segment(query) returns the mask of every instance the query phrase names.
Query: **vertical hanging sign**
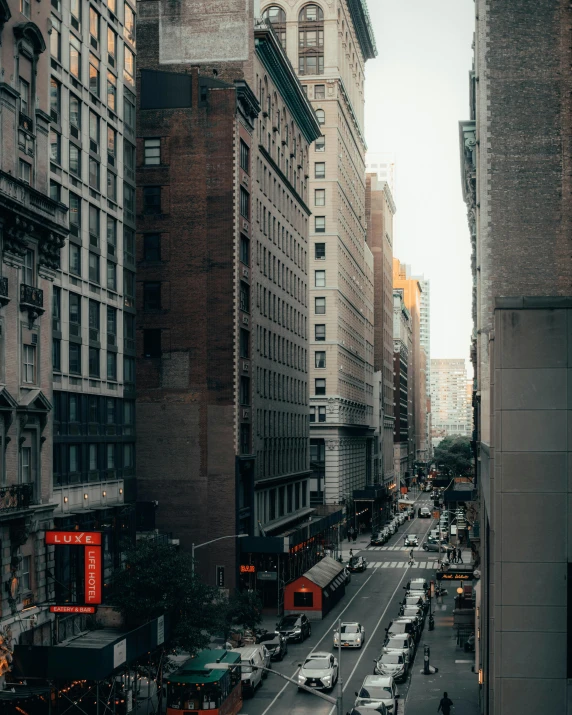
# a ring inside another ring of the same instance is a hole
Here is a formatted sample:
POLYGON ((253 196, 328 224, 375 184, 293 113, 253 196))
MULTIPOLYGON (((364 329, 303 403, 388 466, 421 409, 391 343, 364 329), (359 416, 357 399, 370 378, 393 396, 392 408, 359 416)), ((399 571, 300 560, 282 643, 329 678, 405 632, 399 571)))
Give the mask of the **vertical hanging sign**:
POLYGON ((93 605, 101 603, 101 546, 87 546, 85 549, 85 601, 86 605, 93 605))
MULTIPOLYGON (((94 606, 102 603, 102 559, 101 554, 102 532, 88 532, 51 530, 46 532, 45 544, 54 545, 79 546, 84 547, 85 575, 85 587, 84 600, 85 606, 94 606)), ((86 611, 57 611, 52 612, 88 612, 86 611)), ((65 608, 78 608, 66 604, 65 608)))

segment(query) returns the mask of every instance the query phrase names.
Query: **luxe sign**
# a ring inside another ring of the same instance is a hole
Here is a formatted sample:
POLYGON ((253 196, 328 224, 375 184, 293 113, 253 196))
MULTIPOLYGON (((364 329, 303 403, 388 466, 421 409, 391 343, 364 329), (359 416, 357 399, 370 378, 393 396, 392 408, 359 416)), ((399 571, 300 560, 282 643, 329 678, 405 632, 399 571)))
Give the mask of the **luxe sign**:
POLYGON ((57 531, 46 531, 46 544, 60 546, 80 546, 84 548, 85 573, 85 587, 84 602, 86 606, 94 606, 102 602, 102 567, 101 550, 102 536, 101 532, 57 531))

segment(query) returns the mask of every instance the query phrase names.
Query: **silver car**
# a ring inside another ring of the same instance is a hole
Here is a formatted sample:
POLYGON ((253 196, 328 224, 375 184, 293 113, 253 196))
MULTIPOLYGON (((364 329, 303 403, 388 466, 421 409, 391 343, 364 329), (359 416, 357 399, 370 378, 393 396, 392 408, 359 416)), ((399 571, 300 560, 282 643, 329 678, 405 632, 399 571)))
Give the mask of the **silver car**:
POLYGON ((393 715, 397 712, 397 699, 399 696, 392 676, 374 675, 368 675, 365 678, 359 691, 355 692, 356 698, 354 707, 358 709, 373 710, 380 711, 383 704, 388 712, 393 715))
POLYGON ((399 652, 403 654, 406 661, 408 663, 413 659, 415 650, 415 645, 413 640, 409 634, 402 634, 400 635, 395 635, 387 638, 383 647, 383 653, 394 652, 399 652))
POLYGON ((406 680, 409 667, 408 663, 403 652, 395 651, 381 653, 378 659, 374 660, 374 674, 389 676, 393 677, 396 682, 403 682, 406 680))
MULTIPOLYGON (((365 639, 365 629, 359 622, 341 622, 341 647, 348 647, 361 648, 365 639)), ((340 635, 337 629, 334 633, 334 647, 338 647, 340 643, 340 635)))
POLYGON ((312 652, 306 659, 304 663, 300 665, 300 670, 298 674, 298 684, 311 688, 319 690, 329 690, 333 688, 338 679, 338 661, 331 653, 325 652, 312 652))

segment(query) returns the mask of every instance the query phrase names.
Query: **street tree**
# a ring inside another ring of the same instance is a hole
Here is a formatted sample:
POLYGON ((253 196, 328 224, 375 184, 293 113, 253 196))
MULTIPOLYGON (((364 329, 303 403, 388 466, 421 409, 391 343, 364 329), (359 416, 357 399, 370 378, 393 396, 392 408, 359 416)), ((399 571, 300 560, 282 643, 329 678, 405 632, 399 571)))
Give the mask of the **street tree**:
POLYGON ((227 614, 227 621, 229 625, 242 626, 253 629, 262 622, 262 614, 263 604, 257 592, 253 590, 237 591, 230 599, 227 614))
POLYGON ((473 457, 470 438, 465 436, 450 436, 444 438, 435 449, 434 460, 439 470, 441 466, 453 476, 464 476, 471 473, 473 466, 473 457))
POLYGON ((152 539, 139 541, 125 552, 125 567, 115 572, 111 580, 111 593, 107 601, 122 614, 128 624, 133 625, 144 623, 163 614, 168 614, 171 622, 172 644, 181 648, 192 655, 209 645, 211 635, 224 629, 228 602, 216 588, 207 585, 193 572, 191 555, 167 543, 152 539))

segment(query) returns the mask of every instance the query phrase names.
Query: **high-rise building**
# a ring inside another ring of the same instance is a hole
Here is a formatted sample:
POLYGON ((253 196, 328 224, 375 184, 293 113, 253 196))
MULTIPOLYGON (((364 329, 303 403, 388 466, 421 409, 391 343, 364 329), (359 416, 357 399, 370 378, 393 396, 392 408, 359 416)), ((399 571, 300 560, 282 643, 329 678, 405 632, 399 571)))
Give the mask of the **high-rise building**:
POLYGON ((464 359, 431 359, 431 391, 432 423, 432 443, 435 448, 444 437, 451 436, 472 436, 472 424, 471 403, 467 393, 467 373, 464 359))
POLYGON ((396 159, 394 153, 383 153, 367 152, 366 157, 366 172, 375 174, 380 182, 387 182, 392 195, 395 199, 396 191, 396 159))
POLYGON ((275 4, 263 4, 263 15, 270 19, 294 66, 321 125, 322 135, 310 151, 309 204, 313 214, 310 227, 310 331, 310 409, 325 414, 325 420, 311 424, 312 463, 317 465, 311 484, 312 503, 353 503, 354 492, 371 482, 373 442, 373 257, 366 243, 365 203, 364 76, 365 62, 377 54, 365 0, 335 1, 331 3, 296 3, 284 8, 275 4))
MULTIPOLYGON (((141 87, 139 98, 138 233, 138 489, 141 499, 158 500, 157 525, 172 532, 187 550, 196 545, 197 570, 207 582, 232 590, 241 578, 244 586, 260 587, 265 606, 276 608, 284 575, 313 565, 318 551, 309 549, 296 560, 285 547, 307 540, 311 516, 313 534, 320 529, 320 519, 311 508, 308 400, 309 280, 322 280, 309 271, 309 146, 321 134, 319 122, 275 33, 248 10, 244 16, 233 12, 234 3, 229 1, 227 19, 235 33, 210 31, 208 46, 173 42, 169 22, 149 11, 139 25, 147 40, 139 56, 141 87), (251 575, 260 569, 279 573, 273 582, 263 583, 251 575), (228 47, 229 35, 237 45, 228 47), (250 535, 238 541, 235 534, 250 535)), ((196 7, 187 16, 189 36, 194 36, 205 16, 196 7)), ((311 352, 318 370, 327 357, 324 350, 311 352)), ((324 417, 318 405, 311 416, 319 425, 324 417)))
MULTIPOLYGON (((2 579, 0 598, 0 632, 9 649, 15 643, 50 642, 52 624, 46 603, 53 595, 53 579, 48 578, 53 565, 53 553, 44 544, 44 531, 53 527, 54 499, 52 480, 52 322, 50 314, 54 282, 60 271, 60 251, 66 242, 68 227, 67 209, 50 190, 49 146, 50 108, 49 84, 50 58, 47 47, 50 6, 45 3, 19 3, 12 0, 0 6, 0 54, 3 80, 0 86, 0 259, 0 485, 0 531, 2 579), (35 615, 33 621, 19 616, 25 606, 35 615)), ((0 689, 4 689, 4 678, 11 665, 4 649, 0 655, 0 689)))
POLYGON ((570 255, 572 216, 570 160, 572 156, 570 85, 572 78, 569 3, 540 0, 530 5, 514 0, 499 2, 476 1, 475 64, 470 87, 470 119, 460 123, 463 186, 473 250, 474 328, 471 352, 475 373, 476 466, 480 500, 472 531, 478 563, 475 673, 480 674, 482 711, 488 715, 531 713, 540 708, 561 714, 571 710, 570 683, 572 676, 572 568, 569 548, 572 513, 570 469, 572 450, 570 373, 572 366, 572 261, 570 255))
MULTIPOLYGON (((50 68, 50 191, 52 198, 69 206, 69 242, 55 278, 51 308, 53 337, 52 354, 54 417, 53 465, 55 525, 63 529, 103 530, 110 555, 105 564, 106 574, 119 564, 120 524, 133 525, 124 512, 124 503, 135 500, 135 50, 135 3, 128 0, 111 0, 103 7, 83 0, 55 0, 51 3, 50 68)), ((75 556, 66 550, 57 549, 55 568, 56 598, 67 600, 77 587, 75 556)))
POLYGON ((413 365, 413 329, 411 313, 404 303, 403 289, 393 289, 393 342, 394 348, 393 359, 394 399, 394 477, 397 487, 405 486, 410 475, 414 458, 414 442, 412 405, 413 383, 411 373, 413 365))
POLYGON ((381 373, 382 413, 380 438, 381 444, 381 462, 379 482, 386 490, 384 496, 390 499, 396 492, 394 485, 394 431, 395 427, 393 359, 394 347, 393 322, 393 219, 396 209, 388 182, 379 180, 375 174, 369 172, 366 176, 366 202, 367 242, 374 259, 374 370, 381 373))

